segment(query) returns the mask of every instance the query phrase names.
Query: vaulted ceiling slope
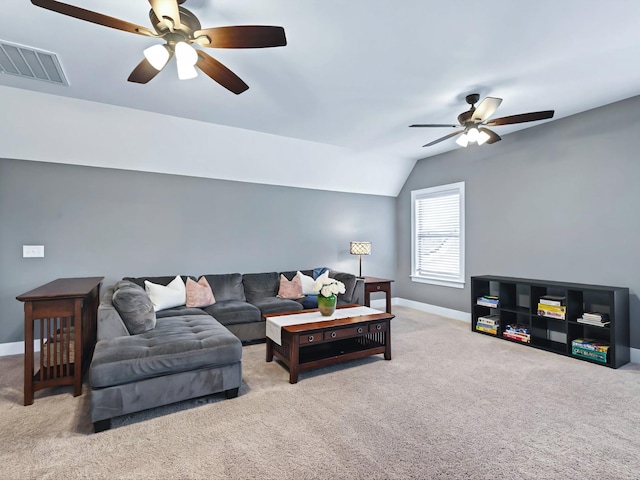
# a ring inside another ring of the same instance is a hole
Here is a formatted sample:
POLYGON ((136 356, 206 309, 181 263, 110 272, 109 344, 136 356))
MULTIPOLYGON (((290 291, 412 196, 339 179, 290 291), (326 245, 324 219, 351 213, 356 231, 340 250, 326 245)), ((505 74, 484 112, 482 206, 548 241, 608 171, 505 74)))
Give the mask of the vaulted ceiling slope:
MULTIPOLYGON (((471 92, 504 99, 496 116, 555 109, 554 120, 640 94, 640 71, 635 63, 640 56, 640 2, 625 0, 539 0, 535 2, 446 0, 392 0, 316 0, 293 2, 282 0, 188 0, 183 4, 207 27, 234 25, 276 25, 284 27, 288 44, 284 47, 261 49, 206 49, 251 87, 237 96, 202 74, 193 80, 179 81, 171 64, 146 85, 127 82, 127 77, 142 58, 142 51, 159 41, 75 19, 36 7, 27 0, 4 0, 0 22, 0 40, 55 53, 70 85, 66 86, 0 73, 0 99, 7 113, 0 134, 0 157, 152 171, 280 185, 396 196, 417 160, 458 148, 453 138, 430 147, 421 147, 449 132, 437 129, 409 129, 413 123, 451 123, 468 107, 463 98, 471 92)), ((149 27, 148 0, 64 0, 70 4, 149 27)), ((538 125, 546 121, 498 127, 505 142, 510 132, 538 125)), ((500 144, 468 147, 469 156, 475 148, 500 148, 500 144)))

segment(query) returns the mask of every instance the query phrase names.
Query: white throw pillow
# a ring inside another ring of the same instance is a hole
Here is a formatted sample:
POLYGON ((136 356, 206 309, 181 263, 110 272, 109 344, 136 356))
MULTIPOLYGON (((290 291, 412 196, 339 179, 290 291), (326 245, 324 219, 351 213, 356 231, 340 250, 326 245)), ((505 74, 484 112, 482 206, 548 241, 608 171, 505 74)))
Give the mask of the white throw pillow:
POLYGON ((319 290, 314 290, 313 285, 316 281, 321 279, 325 280, 328 279, 329 272, 327 270, 322 274, 315 280, 310 276, 304 274, 299 271, 298 270, 296 275, 300 278, 300 280, 302 287, 302 295, 317 295, 319 292, 319 290))
POLYGON ((146 280, 144 281, 145 289, 151 300, 154 307, 154 311, 162 310, 179 306, 185 305, 186 301, 186 287, 180 276, 176 276, 167 286, 159 285, 146 280))

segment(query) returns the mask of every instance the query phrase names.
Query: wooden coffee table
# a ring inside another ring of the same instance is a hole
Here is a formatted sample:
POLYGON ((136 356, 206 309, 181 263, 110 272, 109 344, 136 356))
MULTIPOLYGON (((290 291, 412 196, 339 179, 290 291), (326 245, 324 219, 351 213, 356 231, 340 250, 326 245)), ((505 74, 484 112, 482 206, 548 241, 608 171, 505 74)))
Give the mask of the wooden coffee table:
POLYGON ((266 354, 266 361, 271 363, 274 355, 288 367, 290 375, 289 383, 297 383, 299 372, 372 355, 383 354, 386 361, 391 359, 391 321, 394 315, 358 305, 348 305, 338 308, 332 317, 323 317, 317 309, 291 313, 265 315, 267 323, 266 354))

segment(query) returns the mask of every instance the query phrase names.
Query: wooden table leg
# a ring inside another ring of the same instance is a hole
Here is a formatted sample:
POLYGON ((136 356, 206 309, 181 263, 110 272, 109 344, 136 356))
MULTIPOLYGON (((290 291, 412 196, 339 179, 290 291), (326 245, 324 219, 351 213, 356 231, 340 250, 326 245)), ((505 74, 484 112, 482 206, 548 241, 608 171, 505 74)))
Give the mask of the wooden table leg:
POLYGON ((387 329, 385 333, 385 346, 384 359, 387 360, 391 360, 391 323, 387 321, 387 329))
POLYGON ((266 362, 272 362, 273 358, 273 340, 271 340, 268 336, 266 339, 266 362))
POLYGON ((75 334, 74 343, 75 341, 74 349, 75 347, 74 357, 74 378, 73 382, 74 386, 74 397, 80 396, 82 394, 83 352, 83 326, 82 307, 83 299, 75 299, 74 326, 75 334))
POLYGON ((385 292, 386 302, 386 311, 387 313, 391 313, 391 294, 390 290, 386 290, 385 292))
POLYGON ((25 322, 25 355, 24 378, 24 404, 25 406, 33 404, 33 397, 34 393, 33 386, 34 352, 34 331, 32 315, 32 302, 25 302, 24 306, 25 322))
POLYGON ((293 384, 297 383, 298 379, 299 371, 299 335, 296 334, 292 336, 290 344, 289 361, 290 365, 289 366, 290 376, 289 383, 293 384))

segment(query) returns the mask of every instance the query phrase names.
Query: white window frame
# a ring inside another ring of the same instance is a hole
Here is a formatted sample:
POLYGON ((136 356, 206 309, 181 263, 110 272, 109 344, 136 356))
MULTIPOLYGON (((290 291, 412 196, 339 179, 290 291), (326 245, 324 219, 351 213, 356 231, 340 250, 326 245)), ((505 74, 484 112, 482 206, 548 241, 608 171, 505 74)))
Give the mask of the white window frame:
POLYGON ((416 190, 411 192, 411 225, 412 229, 411 234, 411 281, 458 288, 464 288, 465 284, 465 182, 457 182, 450 184, 416 190), (419 273, 417 270, 417 202, 426 197, 433 196, 437 197, 453 193, 459 195, 459 275, 455 276, 448 274, 439 274, 435 273, 431 274, 419 273))

